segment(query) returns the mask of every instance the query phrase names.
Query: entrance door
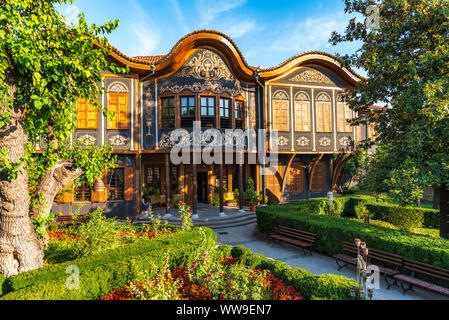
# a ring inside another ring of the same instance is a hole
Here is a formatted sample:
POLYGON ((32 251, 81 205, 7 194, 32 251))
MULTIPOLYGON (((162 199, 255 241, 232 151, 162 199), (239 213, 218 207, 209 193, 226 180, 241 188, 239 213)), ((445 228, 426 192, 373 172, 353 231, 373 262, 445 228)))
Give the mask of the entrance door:
POLYGON ((207 181, 208 176, 207 172, 199 172, 198 174, 198 178, 197 182, 198 186, 198 202, 207 203, 208 203, 208 194, 207 190, 208 180, 207 181))

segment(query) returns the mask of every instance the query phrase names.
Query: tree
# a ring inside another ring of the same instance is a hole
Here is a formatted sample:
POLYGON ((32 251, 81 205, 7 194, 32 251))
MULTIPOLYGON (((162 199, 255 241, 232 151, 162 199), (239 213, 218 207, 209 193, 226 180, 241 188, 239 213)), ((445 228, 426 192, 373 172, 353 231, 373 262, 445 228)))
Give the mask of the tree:
POLYGON ((379 172, 384 179, 380 182, 400 198, 404 198, 402 193, 408 193, 410 197, 416 196, 416 191, 428 186, 438 185, 440 189, 440 233, 442 237, 448 237, 449 203, 449 155, 447 151, 449 146, 449 2, 445 0, 387 0, 379 1, 357 0, 346 0, 345 13, 363 15, 368 23, 352 18, 344 34, 333 33, 330 41, 334 44, 350 41, 360 41, 363 46, 353 54, 340 57, 345 65, 350 65, 365 69, 368 74, 368 78, 360 82, 357 88, 349 90, 345 97, 352 109, 358 112, 368 112, 368 107, 376 103, 383 103, 387 108, 377 113, 370 113, 365 120, 363 116, 353 121, 354 124, 373 123, 378 133, 377 142, 387 150, 377 157, 379 172))
POLYGON ((89 26, 81 14, 76 25, 67 26, 64 17, 56 11, 54 4, 67 4, 68 0, 1 0, 0 6, 0 272, 8 277, 12 275, 41 267, 46 241, 38 238, 33 225, 33 220, 38 223, 45 223, 56 194, 71 182, 82 179, 91 184, 104 170, 114 166, 114 159, 107 148, 82 147, 80 143, 70 143, 70 138, 75 126, 76 102, 81 96, 106 114, 97 101, 102 88, 97 85, 103 81, 102 71, 125 72, 108 61, 109 45, 103 36, 118 27, 118 21, 110 21, 100 26, 89 26), (48 146, 41 152, 36 152, 34 146, 43 141, 48 146))

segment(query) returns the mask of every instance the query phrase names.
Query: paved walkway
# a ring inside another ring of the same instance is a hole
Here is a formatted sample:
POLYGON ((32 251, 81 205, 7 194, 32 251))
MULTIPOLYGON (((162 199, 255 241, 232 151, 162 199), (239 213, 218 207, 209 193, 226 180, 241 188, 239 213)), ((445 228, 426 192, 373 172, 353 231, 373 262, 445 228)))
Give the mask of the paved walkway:
MULTIPOLYGON (((255 252, 276 260, 282 261, 293 267, 300 267, 314 274, 333 274, 347 276, 345 277, 356 279, 355 268, 345 268, 339 272, 334 259, 314 252, 312 257, 308 256, 304 258, 302 255, 302 250, 288 244, 279 245, 269 240, 267 236, 258 231, 256 224, 253 224, 245 226, 225 229, 218 229, 214 231, 217 233, 217 244, 227 244, 232 246, 241 245, 246 247, 255 252)), ((416 288, 414 292, 408 292, 404 295, 398 287, 392 287, 387 291, 385 281, 382 276, 380 289, 374 291, 374 300, 449 300, 447 297, 416 288)))

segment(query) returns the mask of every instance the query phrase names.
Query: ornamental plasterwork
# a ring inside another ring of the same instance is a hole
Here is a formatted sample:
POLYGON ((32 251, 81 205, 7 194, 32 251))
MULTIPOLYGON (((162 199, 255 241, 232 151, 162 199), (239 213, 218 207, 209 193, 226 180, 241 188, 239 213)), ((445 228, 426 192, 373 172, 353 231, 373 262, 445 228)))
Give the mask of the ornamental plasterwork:
POLYGON ((278 91, 273 95, 273 99, 278 100, 287 100, 289 99, 287 94, 283 91, 278 91))
POLYGON ((330 98, 327 94, 322 93, 317 96, 317 101, 325 102, 329 102, 331 101, 330 98))
POLYGON ((239 82, 236 82, 236 88, 234 89, 223 87, 220 82, 211 81, 207 81, 203 84, 197 82, 193 84, 165 86, 160 88, 161 94, 167 91, 172 93, 177 94, 185 90, 189 90, 195 93, 199 93, 205 91, 211 91, 220 94, 224 92, 227 92, 233 96, 239 95, 243 92, 239 82))
POLYGON ((310 100, 306 93, 302 92, 301 92, 297 94, 295 98, 295 100, 300 101, 308 101, 310 100))
POLYGON ((323 137, 319 139, 319 145, 325 147, 326 147, 330 146, 332 141, 331 140, 331 139, 327 137, 323 137))
POLYGON ((150 136, 151 136, 151 129, 153 121, 153 112, 154 104, 153 97, 151 91, 152 90, 148 90, 146 100, 147 98, 146 108, 147 106, 147 111, 145 116, 145 120, 148 128, 148 133, 145 135, 150 136))
POLYGON ((303 137, 298 138, 297 140, 298 146, 305 147, 309 146, 310 140, 311 139, 307 139, 309 138, 303 136, 303 137))
POLYGON ((160 147, 168 147, 166 148, 173 147, 175 145, 172 140, 169 134, 163 134, 161 137, 160 141, 159 143, 160 147))
POLYGON ((128 90, 126 86, 120 83, 115 83, 110 86, 108 91, 110 92, 127 93, 128 91, 128 90))
POLYGON ((220 79, 232 81, 235 79, 227 66, 221 57, 217 54, 209 50, 200 50, 193 55, 189 60, 176 75, 178 77, 193 77, 197 79, 210 80, 220 80, 220 79))
POLYGON ((95 143, 97 139, 93 136, 91 135, 86 135, 88 134, 81 136, 76 139, 82 144, 86 146, 90 145, 95 143))
POLYGON ((341 146, 347 146, 345 147, 351 146, 352 142, 352 140, 348 137, 343 137, 339 139, 339 140, 341 146))
POLYGON ((283 147, 288 146, 289 141, 290 140, 283 136, 281 136, 279 137, 275 139, 274 138, 274 143, 278 146, 283 147))
POLYGON ((108 140, 110 144, 110 145, 115 146, 123 146, 127 144, 128 139, 121 135, 115 135, 111 137, 108 140))
POLYGON ((332 80, 328 77, 320 72, 313 70, 307 70, 289 79, 290 81, 297 82, 317 83, 332 84, 333 84, 332 80))
MULTIPOLYGON (((226 133, 222 136, 221 132, 218 137, 210 133, 207 129, 199 138, 201 142, 201 147, 221 147, 222 143, 226 147, 234 146, 242 148, 246 146, 245 136, 235 135, 231 132, 230 133, 226 133), (220 138, 223 137, 223 140, 220 138)), ((187 133, 180 136, 174 141, 171 137, 171 133, 167 133, 162 135, 159 143, 160 148, 183 147, 191 147, 193 144, 193 133, 187 133)))

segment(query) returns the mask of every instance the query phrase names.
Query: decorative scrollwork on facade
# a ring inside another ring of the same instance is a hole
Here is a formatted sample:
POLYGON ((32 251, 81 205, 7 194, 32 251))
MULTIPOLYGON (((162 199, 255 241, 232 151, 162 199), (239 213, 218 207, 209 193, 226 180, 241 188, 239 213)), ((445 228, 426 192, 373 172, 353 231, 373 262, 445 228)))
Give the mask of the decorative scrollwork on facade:
POLYGON ((115 146, 125 146, 127 143, 128 139, 125 137, 121 135, 113 135, 115 136, 111 136, 108 140, 110 144, 110 145, 115 146))
POLYGON ((281 90, 279 90, 275 92, 273 96, 273 99, 278 100, 288 100, 289 98, 288 99, 288 94, 285 92, 281 90))
POLYGON ((330 138, 326 137, 323 137, 319 139, 319 145, 323 147, 327 147, 331 145, 332 140, 330 138))
POLYGON ((339 142, 341 146, 343 146, 348 147, 352 145, 352 139, 349 137, 343 137, 339 139, 339 142))
POLYGON ((160 93, 169 92, 177 94, 185 90, 189 90, 195 93, 200 93, 204 91, 211 91, 215 93, 220 94, 224 92, 228 92, 231 96, 237 96, 242 93, 242 89, 239 82, 236 82, 236 87, 232 88, 224 87, 221 83, 214 81, 207 81, 203 84, 197 82, 193 84, 178 85, 178 84, 174 85, 161 87, 160 89, 160 93))
POLYGON ((302 136, 304 137, 301 137, 296 140, 298 145, 298 146, 302 147, 306 147, 309 146, 310 142, 310 139, 306 137, 302 136))
POLYGON ((235 79, 227 66, 223 60, 219 55, 212 51, 208 50, 199 50, 193 55, 183 67, 176 75, 178 77, 193 77, 197 79, 210 80, 220 80, 220 79, 232 81, 235 79))
POLYGON ((289 140, 289 139, 283 136, 279 136, 278 138, 274 139, 274 143, 278 146, 283 147, 288 146, 289 140))
POLYGON ((290 81, 297 82, 316 83, 333 84, 332 80, 328 77, 320 72, 313 70, 307 70, 289 79, 290 81))
POLYGON ((310 101, 310 99, 308 95, 304 92, 300 92, 295 96, 295 100, 300 101, 310 101))
POLYGON ((97 138, 91 135, 86 134, 79 137, 77 139, 81 144, 86 146, 94 144, 97 140, 97 138))
POLYGON ((115 92, 124 93, 128 93, 128 89, 124 84, 117 82, 115 83, 113 83, 109 88, 108 92, 115 92))
POLYGON ((330 102, 331 100, 329 96, 330 95, 324 94, 326 93, 322 93, 318 95, 316 100, 320 102, 330 102))

